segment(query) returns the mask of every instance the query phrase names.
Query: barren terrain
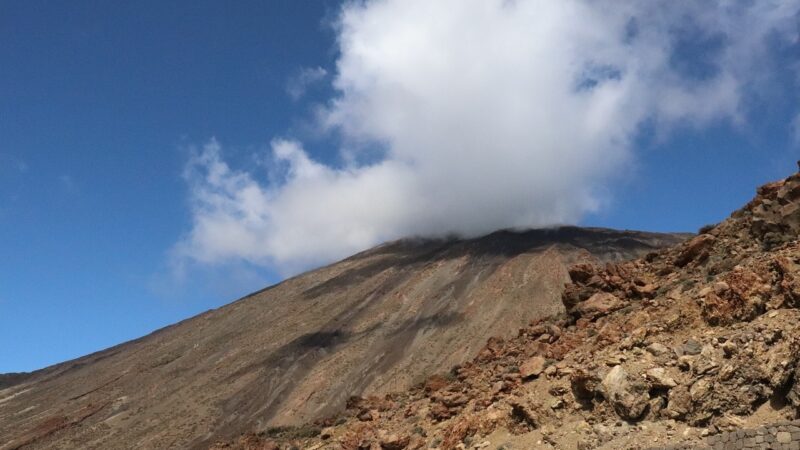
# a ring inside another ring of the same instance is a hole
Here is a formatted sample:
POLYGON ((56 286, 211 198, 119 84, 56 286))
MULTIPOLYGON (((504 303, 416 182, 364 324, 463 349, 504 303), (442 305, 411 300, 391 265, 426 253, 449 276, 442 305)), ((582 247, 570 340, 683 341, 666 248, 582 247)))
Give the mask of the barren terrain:
POLYGON ((510 337, 532 320, 564 313, 562 295, 571 264, 626 260, 681 241, 687 236, 592 229, 564 228, 521 232, 506 231, 471 240, 404 240, 386 244, 326 267, 293 278, 218 309, 207 312, 134 341, 29 374, 0 377, 0 449, 25 448, 203 448, 215 442, 280 425, 295 425, 340 413, 351 396, 379 395, 406 389, 430 376, 473 359, 491 336, 510 337))

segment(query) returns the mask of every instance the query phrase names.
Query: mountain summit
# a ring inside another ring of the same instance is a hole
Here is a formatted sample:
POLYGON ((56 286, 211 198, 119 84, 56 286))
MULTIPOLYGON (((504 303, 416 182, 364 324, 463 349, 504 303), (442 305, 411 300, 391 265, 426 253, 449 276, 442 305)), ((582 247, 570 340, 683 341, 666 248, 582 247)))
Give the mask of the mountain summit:
POLYGON ((480 238, 439 240, 409 239, 385 244, 334 264, 303 274, 224 306, 116 347, 31 373, 0 378, 0 440, 0 448, 165 448, 206 447, 216 441, 279 425, 293 425, 330 416, 343 410, 351 396, 379 395, 408 388, 432 375, 473 359, 491 336, 510 337, 531 321, 565 313, 561 298, 571 265, 628 260, 684 240, 689 236, 566 227, 546 230, 497 232, 480 238))

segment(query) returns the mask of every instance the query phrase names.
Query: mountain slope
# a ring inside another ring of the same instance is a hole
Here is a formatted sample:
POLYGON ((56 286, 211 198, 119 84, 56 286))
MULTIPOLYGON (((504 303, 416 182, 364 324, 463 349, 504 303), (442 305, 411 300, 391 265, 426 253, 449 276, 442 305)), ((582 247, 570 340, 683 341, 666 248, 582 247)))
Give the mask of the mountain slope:
POLYGON ((500 232, 472 240, 403 240, 381 246, 332 265, 293 278, 221 308, 200 315, 131 342, 30 374, 8 377, 0 389, 0 448, 152 448, 203 447, 214 441, 272 425, 301 423, 341 411, 350 396, 384 393, 404 389, 432 373, 444 371, 475 356, 490 336, 506 336, 533 320, 564 312, 561 297, 569 265, 581 262, 615 261, 632 258, 685 239, 687 235, 669 235, 596 229, 564 228, 525 232, 500 232))
POLYGON ((686 242, 625 263, 577 264, 569 269, 571 282, 561 296, 568 315, 532 321, 512 337, 490 339, 475 359, 453 367, 448 376, 434 376, 410 390, 381 397, 353 398, 344 414, 324 423, 326 429, 272 430, 214 446, 219 449, 288 449, 295 445, 309 449, 463 449, 468 448, 543 449, 727 449, 731 448, 792 449, 800 445, 800 311, 800 173, 759 188, 756 197, 726 220, 686 242))

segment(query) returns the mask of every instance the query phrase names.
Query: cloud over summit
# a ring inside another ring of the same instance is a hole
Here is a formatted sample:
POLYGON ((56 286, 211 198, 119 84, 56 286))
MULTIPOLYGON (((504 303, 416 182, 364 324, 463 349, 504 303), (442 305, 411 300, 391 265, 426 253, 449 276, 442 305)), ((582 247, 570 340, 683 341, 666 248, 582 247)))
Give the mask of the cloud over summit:
POLYGON ((289 273, 353 253, 385 240, 412 235, 479 234, 510 227, 525 228, 571 223, 604 205, 606 188, 634 157, 633 139, 646 121, 665 131, 677 125, 701 126, 720 120, 746 121, 746 98, 756 93, 767 74, 759 70, 774 44, 796 40, 800 1, 614 2, 612 11, 607 3, 584 0, 545 1, 533 0, 382 0, 345 3, 337 23, 339 57, 332 73, 335 93, 319 115, 319 127, 341 138, 343 167, 332 167, 313 160, 296 140, 274 140, 268 157, 271 175, 265 183, 251 173, 233 170, 224 162, 219 144, 212 142, 196 153, 186 170, 192 198, 193 228, 175 248, 178 258, 206 263, 240 259, 289 273), (378 147, 381 158, 364 157, 378 147))

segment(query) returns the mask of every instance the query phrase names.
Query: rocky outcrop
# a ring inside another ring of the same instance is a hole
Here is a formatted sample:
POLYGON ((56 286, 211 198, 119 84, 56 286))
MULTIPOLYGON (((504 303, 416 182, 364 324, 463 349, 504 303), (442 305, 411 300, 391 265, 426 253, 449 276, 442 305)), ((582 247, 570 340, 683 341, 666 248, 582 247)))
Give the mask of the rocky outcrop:
POLYGON ((713 235, 707 234, 702 234, 690 240, 678 254, 674 262, 675 266, 679 267, 683 267, 693 261, 701 262, 708 258, 711 249, 716 239, 713 235))
POLYGON ((765 249, 770 249, 785 242, 789 242, 799 234, 800 230, 800 191, 799 175, 794 175, 785 180, 769 184, 761 187, 755 200, 749 204, 742 214, 750 215, 750 228, 751 234, 762 242, 765 249))

